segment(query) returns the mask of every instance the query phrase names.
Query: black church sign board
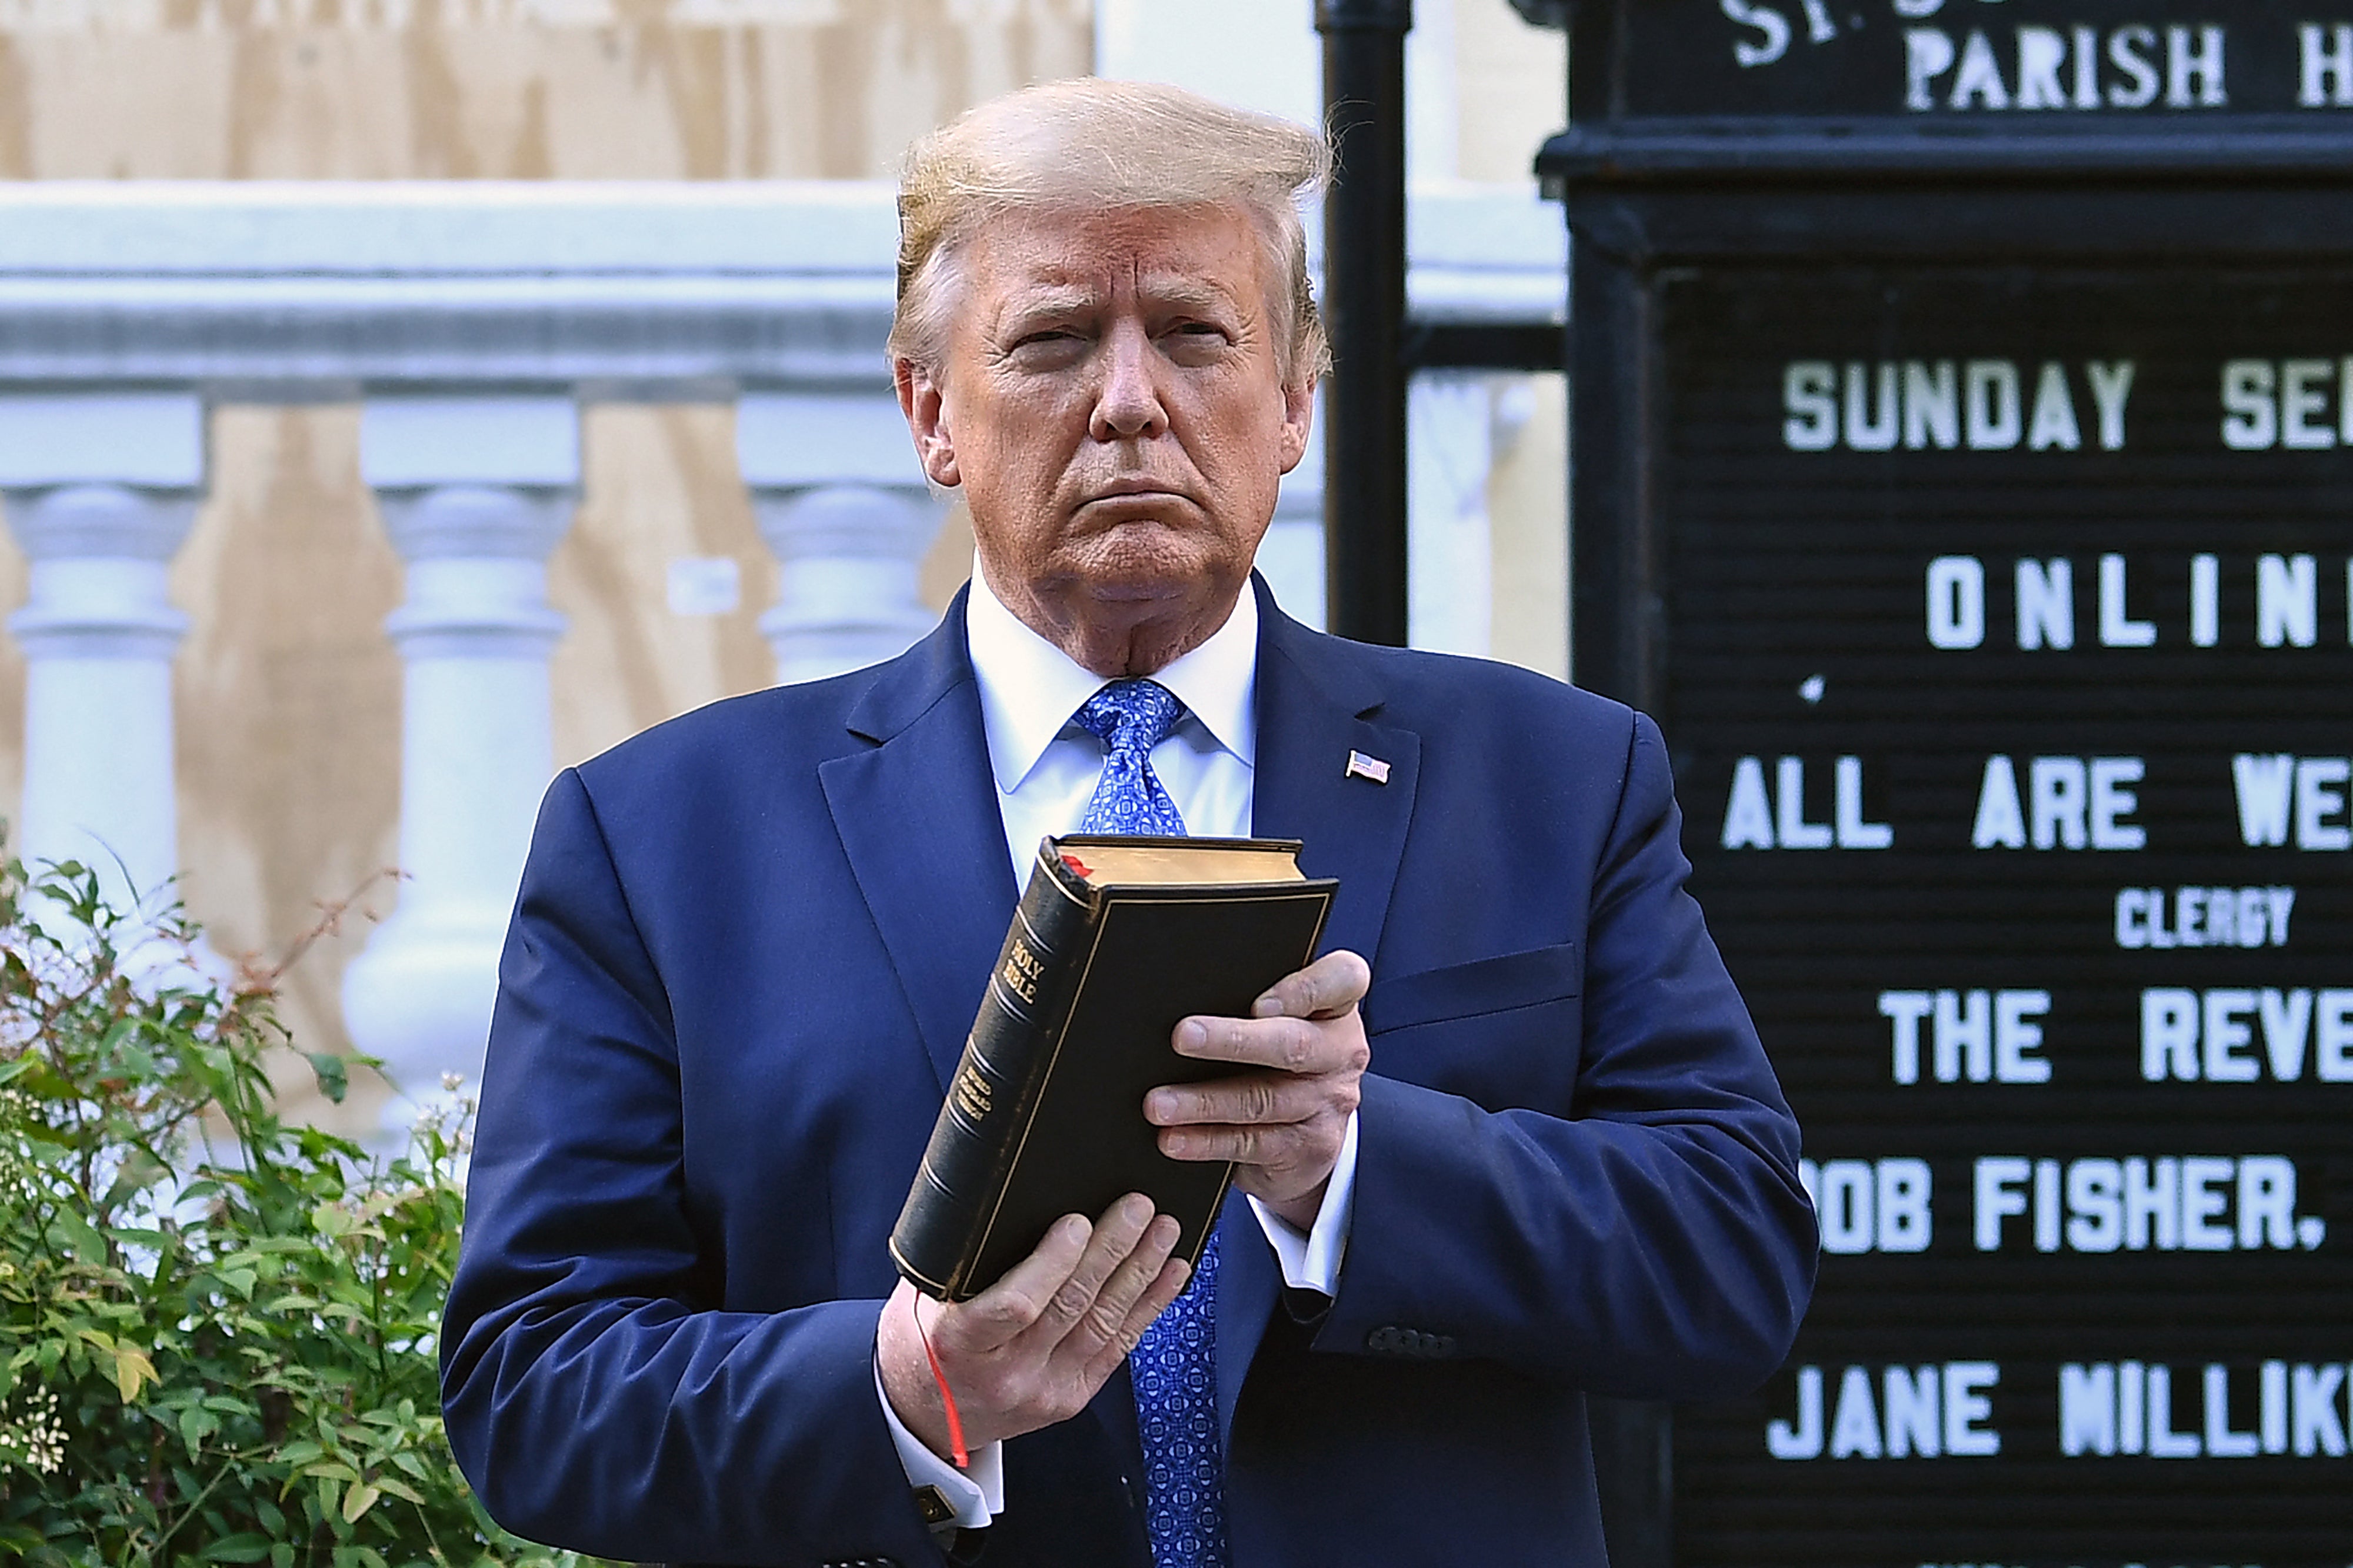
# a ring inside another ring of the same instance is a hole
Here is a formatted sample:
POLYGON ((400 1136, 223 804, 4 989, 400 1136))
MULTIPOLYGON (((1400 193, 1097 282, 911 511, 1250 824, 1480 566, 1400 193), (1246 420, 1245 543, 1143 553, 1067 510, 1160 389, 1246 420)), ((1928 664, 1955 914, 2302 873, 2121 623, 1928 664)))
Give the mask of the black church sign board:
POLYGON ((1801 1119, 1825 1245, 1815 1305, 1789 1363, 1753 1398, 1674 1414, 1672 1560, 1683 1567, 2342 1568, 2353 1560, 2353 0, 1585 0, 1572 9, 1570 125, 1540 163, 1571 222, 1577 676, 1659 713, 1673 752, 1697 892, 1801 1119))

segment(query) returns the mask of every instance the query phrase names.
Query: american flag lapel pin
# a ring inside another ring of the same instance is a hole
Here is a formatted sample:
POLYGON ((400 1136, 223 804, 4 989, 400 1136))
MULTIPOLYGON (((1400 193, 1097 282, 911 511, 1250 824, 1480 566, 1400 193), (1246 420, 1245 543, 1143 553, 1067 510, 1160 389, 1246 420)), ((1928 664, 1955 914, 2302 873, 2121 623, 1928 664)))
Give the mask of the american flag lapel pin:
POLYGON ((1374 784, 1385 785, 1388 782, 1391 767, 1388 762, 1353 750, 1349 752, 1344 777, 1362 777, 1374 784))

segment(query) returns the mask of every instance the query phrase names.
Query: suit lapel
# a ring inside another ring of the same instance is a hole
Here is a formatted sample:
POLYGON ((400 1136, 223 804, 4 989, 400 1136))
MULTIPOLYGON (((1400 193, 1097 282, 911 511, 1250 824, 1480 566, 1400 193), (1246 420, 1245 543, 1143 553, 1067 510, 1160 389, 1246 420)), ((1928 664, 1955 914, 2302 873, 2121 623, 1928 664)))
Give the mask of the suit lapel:
MULTIPOLYGON (((1352 644, 1307 630, 1282 614, 1258 582, 1261 630, 1258 666, 1253 835, 1303 840, 1302 867, 1309 875, 1335 877, 1341 885, 1321 943, 1324 952, 1348 949, 1375 963, 1417 793, 1419 738, 1414 731, 1377 722, 1384 696, 1369 654, 1352 644), (1386 784, 1350 774, 1351 752, 1388 765, 1386 784)), ((1222 1429, 1229 1436, 1239 1391, 1281 1290, 1280 1268, 1245 1201, 1236 1194, 1220 1218, 1222 1268, 1218 1300, 1219 1405, 1222 1429)))
POLYGON ((965 636, 964 598, 960 594, 938 629, 909 653, 883 667, 848 720, 849 730, 873 745, 820 764, 820 780, 839 836, 911 1008, 943 1089, 952 1077, 1017 898, 965 636))
POLYGON ((1325 952, 1345 948, 1376 960, 1418 787, 1419 735, 1377 721, 1384 697, 1367 649, 1305 629, 1283 616, 1261 595, 1262 634, 1257 684, 1258 732, 1252 832, 1261 837, 1298 838, 1305 845, 1300 861, 1309 875, 1338 878, 1341 886, 1321 944, 1325 952), (1388 765, 1387 783, 1350 774, 1351 753, 1388 765))

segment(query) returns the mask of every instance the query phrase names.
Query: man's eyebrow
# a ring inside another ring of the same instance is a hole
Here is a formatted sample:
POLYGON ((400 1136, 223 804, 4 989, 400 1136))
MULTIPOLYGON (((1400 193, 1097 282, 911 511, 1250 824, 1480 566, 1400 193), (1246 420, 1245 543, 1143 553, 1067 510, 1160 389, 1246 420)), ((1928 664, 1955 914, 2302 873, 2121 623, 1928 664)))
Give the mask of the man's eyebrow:
POLYGON ((1184 274, 1171 273, 1145 278, 1142 290, 1155 304, 1199 310, 1234 308, 1238 302, 1236 296, 1229 290, 1205 279, 1184 274))
POLYGON ((1083 310, 1101 302, 1101 290, 1094 287, 1076 283, 1032 285, 1017 289, 1007 301, 1004 316, 1007 321, 1017 321, 1083 310))
MULTIPOLYGON (((999 331, 1016 331, 1032 322, 1097 309, 1104 302, 1104 289, 1092 282, 1041 279, 1017 287, 1006 300, 998 323, 999 331)), ((1234 310, 1241 302, 1232 291, 1192 274, 1171 272, 1147 275, 1142 281, 1142 293, 1157 309, 1208 314, 1234 310)))

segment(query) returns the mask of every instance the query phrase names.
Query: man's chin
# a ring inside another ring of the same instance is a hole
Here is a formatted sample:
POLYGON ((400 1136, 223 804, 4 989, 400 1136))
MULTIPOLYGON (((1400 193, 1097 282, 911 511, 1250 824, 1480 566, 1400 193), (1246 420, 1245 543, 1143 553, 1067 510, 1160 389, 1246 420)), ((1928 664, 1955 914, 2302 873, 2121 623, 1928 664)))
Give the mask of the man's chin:
POLYGON ((1225 574, 1198 566, 1155 573, 1090 574, 1073 583, 1070 602, 1089 618, 1105 626, 1139 626, 1157 620, 1195 618, 1230 599, 1234 583, 1225 574))
POLYGON ((1098 563, 1088 569, 1059 571, 1037 598, 1043 618, 1033 625, 1079 663, 1104 677, 1151 674, 1205 640, 1231 613, 1234 587, 1212 563, 1189 559, 1183 563, 1163 563, 1158 570, 1108 571, 1098 563))
POLYGON ((1181 605, 1198 595, 1198 579, 1179 576, 1145 579, 1085 579, 1078 590, 1082 598, 1104 606, 1132 606, 1139 612, 1148 612, 1156 606, 1181 605))
POLYGON ((1139 607, 1198 602, 1227 576, 1220 554, 1198 531, 1155 524, 1124 527, 1089 540, 1060 575, 1082 596, 1105 605, 1132 605, 1139 607))

